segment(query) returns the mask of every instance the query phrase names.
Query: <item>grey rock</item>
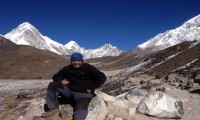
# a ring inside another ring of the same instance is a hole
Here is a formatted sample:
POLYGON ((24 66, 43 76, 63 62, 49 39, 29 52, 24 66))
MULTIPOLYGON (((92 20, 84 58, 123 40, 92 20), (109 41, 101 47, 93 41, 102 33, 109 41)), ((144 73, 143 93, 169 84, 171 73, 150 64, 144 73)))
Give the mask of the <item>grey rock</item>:
POLYGON ((60 111, 59 116, 63 119, 67 117, 68 115, 68 114, 67 110, 64 110, 64 109, 60 111))
POLYGON ((153 92, 147 95, 147 97, 142 100, 139 104, 137 108, 138 111, 142 113, 154 116, 160 118, 169 118, 180 119, 184 114, 183 104, 182 101, 179 101, 173 98, 162 92, 158 91, 154 92, 153 92))

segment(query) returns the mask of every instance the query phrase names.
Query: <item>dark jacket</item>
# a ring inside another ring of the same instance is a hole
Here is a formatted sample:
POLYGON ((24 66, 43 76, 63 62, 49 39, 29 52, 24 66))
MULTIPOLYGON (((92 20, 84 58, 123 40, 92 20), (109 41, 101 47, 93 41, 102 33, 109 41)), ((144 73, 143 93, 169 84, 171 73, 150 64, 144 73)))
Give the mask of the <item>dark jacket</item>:
POLYGON ((87 89, 91 90, 92 92, 93 93, 95 89, 99 87, 106 81, 106 77, 105 74, 100 71, 93 66, 87 63, 84 63, 81 67, 77 69, 75 68, 71 65, 66 66, 62 69, 56 74, 52 77, 55 83, 56 82, 60 82, 60 81, 65 79, 69 81, 68 88, 74 91, 79 92, 87 92, 87 89))

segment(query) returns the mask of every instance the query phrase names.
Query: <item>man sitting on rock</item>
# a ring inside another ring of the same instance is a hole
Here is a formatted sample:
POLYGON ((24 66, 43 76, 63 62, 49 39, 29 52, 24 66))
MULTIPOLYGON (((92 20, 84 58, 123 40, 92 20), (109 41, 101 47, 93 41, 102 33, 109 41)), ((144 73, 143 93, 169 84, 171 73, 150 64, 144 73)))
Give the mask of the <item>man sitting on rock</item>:
POLYGON ((74 98, 76 104, 75 105, 73 116, 73 120, 84 120, 86 117, 88 113, 88 106, 91 100, 94 95, 94 90, 99 87, 106 81, 106 77, 104 73, 103 73, 93 66, 87 63, 83 63, 83 56, 79 53, 73 53, 71 56, 71 64, 63 68, 57 73, 53 76, 53 82, 50 82, 48 86, 47 92, 47 96, 46 100, 48 108, 46 112, 41 115, 41 117, 48 117, 58 112, 59 110, 59 103, 57 98, 57 94, 58 92, 62 94, 67 98, 72 97, 74 98))

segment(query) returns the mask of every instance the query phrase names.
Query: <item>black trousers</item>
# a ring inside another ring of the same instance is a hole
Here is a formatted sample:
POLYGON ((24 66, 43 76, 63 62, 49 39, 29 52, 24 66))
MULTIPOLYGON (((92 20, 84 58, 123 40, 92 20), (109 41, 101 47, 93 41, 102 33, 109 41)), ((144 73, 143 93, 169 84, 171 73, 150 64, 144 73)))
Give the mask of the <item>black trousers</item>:
POLYGON ((60 83, 54 82, 50 82, 48 86, 46 100, 48 109, 49 108, 54 108, 58 106, 59 106, 58 96, 58 92, 62 94, 65 98, 68 98, 73 97, 75 101, 74 111, 73 116, 73 120, 84 120, 86 117, 88 113, 88 106, 93 96, 93 94, 77 92, 72 91, 66 86, 64 86, 60 83))

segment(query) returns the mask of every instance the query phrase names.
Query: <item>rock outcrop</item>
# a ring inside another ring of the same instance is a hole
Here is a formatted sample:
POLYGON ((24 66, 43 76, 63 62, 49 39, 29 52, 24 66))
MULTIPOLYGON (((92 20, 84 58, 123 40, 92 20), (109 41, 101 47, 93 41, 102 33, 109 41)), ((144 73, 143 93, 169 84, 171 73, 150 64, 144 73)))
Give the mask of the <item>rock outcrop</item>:
MULTIPOLYGON (((160 118, 180 118, 182 117, 184 113, 182 101, 177 100, 162 92, 158 91, 154 92, 149 92, 147 95, 147 91, 136 89, 126 93, 120 97, 114 97, 100 91, 96 91, 96 95, 92 100, 90 103, 89 108, 88 107, 89 112, 87 117, 86 120, 114 120, 118 119, 123 120, 135 120, 134 116, 139 112, 160 118), (135 99, 136 97, 136 100, 132 100, 135 99)), ((30 104, 25 114, 24 115, 19 117, 18 120, 24 120, 38 118, 43 111, 43 105, 45 100, 40 98, 30 100, 30 104)), ((41 120, 45 120, 46 119, 40 118, 41 120)), ((59 110, 62 112, 62 109, 59 110)), ((57 117, 59 117, 58 114, 57 117)))

